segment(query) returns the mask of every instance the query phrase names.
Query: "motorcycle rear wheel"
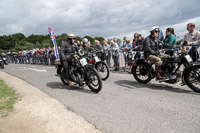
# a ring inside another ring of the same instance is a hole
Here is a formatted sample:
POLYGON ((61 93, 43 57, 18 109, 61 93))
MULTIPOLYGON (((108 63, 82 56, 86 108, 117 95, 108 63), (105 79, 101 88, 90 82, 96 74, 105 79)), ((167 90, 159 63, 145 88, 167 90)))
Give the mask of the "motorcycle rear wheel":
POLYGON ((132 68, 133 75, 136 80, 140 83, 146 84, 146 83, 150 82, 152 78, 151 78, 149 66, 146 64, 140 64, 137 66, 132 68), (144 77, 147 77, 145 79, 141 79, 144 77))

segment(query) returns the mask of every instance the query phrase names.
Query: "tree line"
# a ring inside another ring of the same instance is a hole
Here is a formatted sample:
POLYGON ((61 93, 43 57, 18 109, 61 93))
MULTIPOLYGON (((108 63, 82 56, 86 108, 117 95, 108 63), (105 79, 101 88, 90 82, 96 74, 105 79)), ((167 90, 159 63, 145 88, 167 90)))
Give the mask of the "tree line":
MULTIPOLYGON (((14 33, 16 34, 6 35, 0 36, 0 52, 4 52, 11 51, 9 52, 17 51, 30 50, 34 48, 44 48, 53 47, 53 44, 48 33, 48 35, 36 35, 32 34, 32 35, 26 37, 23 33, 14 33)), ((82 41, 83 38, 87 38, 91 43, 93 45, 95 45, 95 40, 99 40, 102 45, 103 43, 104 38, 102 37, 94 37, 86 36, 82 38, 78 36, 76 36, 76 40, 78 41, 82 41)), ((57 45, 60 46, 62 41, 67 39, 67 35, 68 34, 64 33, 63 34, 55 36, 57 45)))

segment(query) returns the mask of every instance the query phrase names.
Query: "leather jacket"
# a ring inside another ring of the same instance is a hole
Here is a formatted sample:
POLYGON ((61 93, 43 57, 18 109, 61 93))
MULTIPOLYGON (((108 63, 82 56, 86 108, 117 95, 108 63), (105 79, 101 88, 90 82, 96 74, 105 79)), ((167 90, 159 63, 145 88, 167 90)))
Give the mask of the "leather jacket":
POLYGON ((144 57, 147 58, 151 55, 159 56, 158 55, 160 54, 159 50, 163 47, 169 47, 171 46, 167 44, 162 42, 157 38, 156 39, 153 35, 149 35, 149 36, 145 38, 143 45, 144 53, 144 57))
POLYGON ((60 60, 63 61, 69 61, 71 58, 72 60, 72 58, 76 51, 77 52, 78 51, 78 47, 74 44, 70 44, 70 42, 66 41, 68 42, 64 42, 61 44, 60 53, 60 60))

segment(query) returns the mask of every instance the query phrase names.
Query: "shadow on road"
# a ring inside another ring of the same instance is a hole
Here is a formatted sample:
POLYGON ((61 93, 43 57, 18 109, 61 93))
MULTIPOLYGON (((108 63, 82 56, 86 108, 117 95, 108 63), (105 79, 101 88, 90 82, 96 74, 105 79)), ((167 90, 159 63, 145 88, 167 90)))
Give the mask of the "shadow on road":
POLYGON ((159 84, 160 83, 156 84, 149 83, 147 84, 143 84, 136 82, 138 81, 124 80, 119 80, 115 82, 114 83, 116 84, 120 86, 121 86, 131 89, 144 88, 148 88, 154 90, 163 90, 171 92, 179 93, 183 93, 195 95, 200 95, 200 94, 195 92, 192 90, 186 90, 179 88, 174 87, 169 85, 159 84))
POLYGON ((83 87, 75 86, 77 85, 71 86, 64 85, 62 82, 50 82, 46 84, 46 86, 52 89, 65 89, 73 91, 77 91, 86 93, 91 94, 97 94, 92 92, 93 91, 88 90, 83 87))

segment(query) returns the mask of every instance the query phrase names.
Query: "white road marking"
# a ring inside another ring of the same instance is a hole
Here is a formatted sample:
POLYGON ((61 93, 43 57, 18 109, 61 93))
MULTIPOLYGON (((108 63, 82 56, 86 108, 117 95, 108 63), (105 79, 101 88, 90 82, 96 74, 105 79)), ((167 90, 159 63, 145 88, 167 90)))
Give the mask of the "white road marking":
POLYGON ((46 70, 41 70, 32 68, 28 68, 26 69, 33 70, 39 72, 46 72, 46 70))

